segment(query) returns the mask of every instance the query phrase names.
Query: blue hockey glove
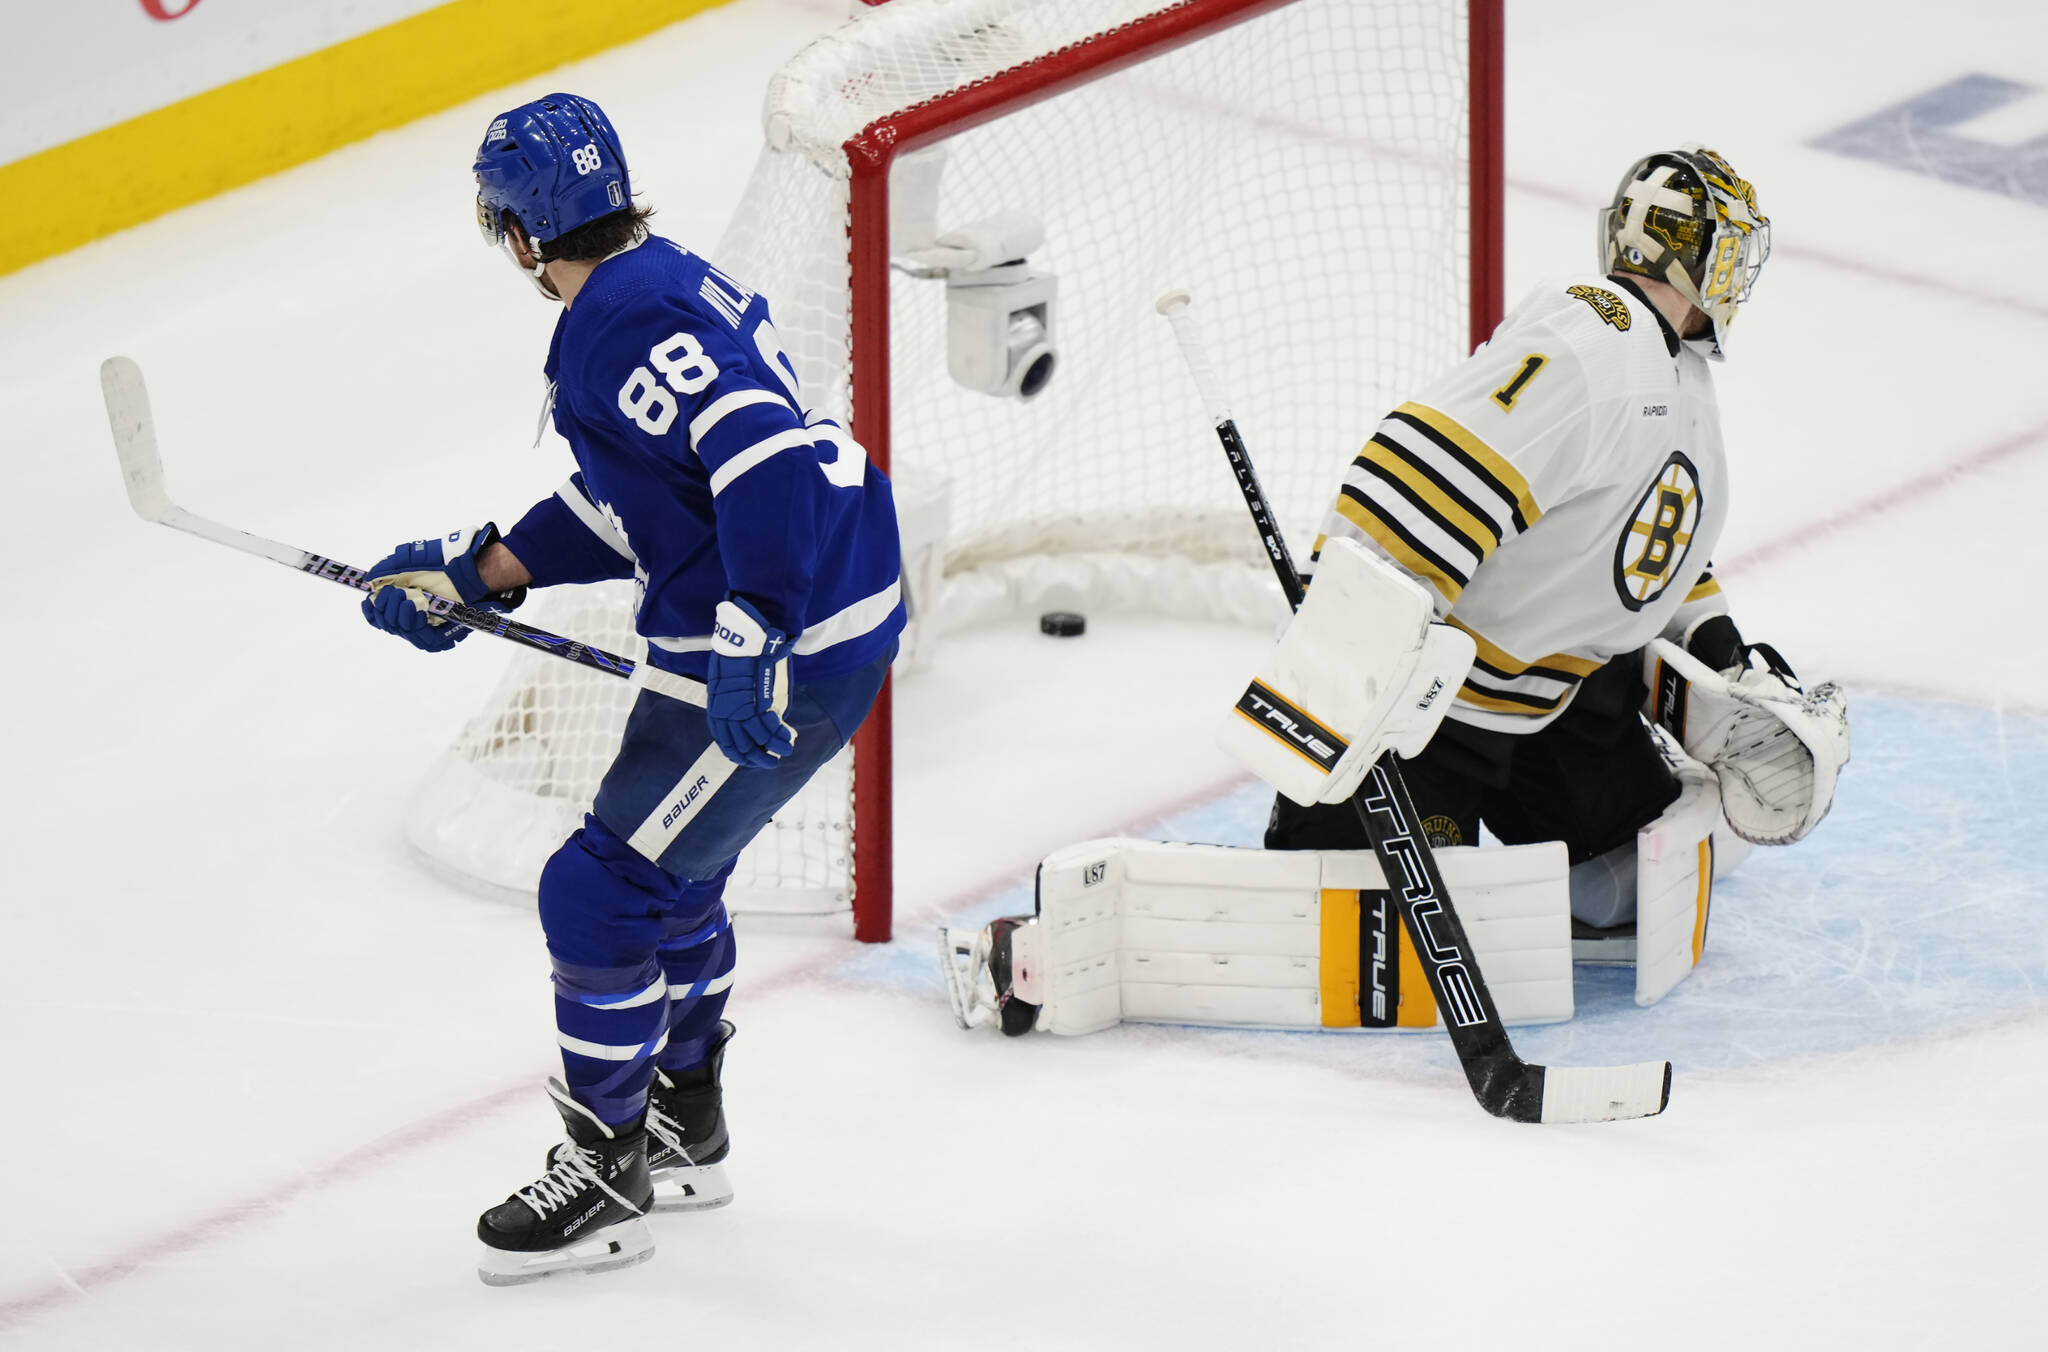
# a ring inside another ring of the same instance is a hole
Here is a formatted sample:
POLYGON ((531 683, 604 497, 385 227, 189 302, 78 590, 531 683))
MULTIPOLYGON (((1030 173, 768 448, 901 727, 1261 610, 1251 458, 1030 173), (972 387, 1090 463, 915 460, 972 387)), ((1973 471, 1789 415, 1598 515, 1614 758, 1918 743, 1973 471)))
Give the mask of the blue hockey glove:
POLYGON ((793 749, 795 734, 780 718, 787 703, 787 659, 791 645, 786 633, 774 627, 748 602, 735 596, 719 604, 716 611, 707 679, 707 716, 714 739, 722 752, 739 766, 768 769, 793 749))
POLYGON ((365 578, 377 588, 362 604, 363 615, 373 627, 398 635, 426 652, 448 651, 471 631, 433 616, 419 604, 429 594, 493 610, 511 610, 524 600, 524 588, 498 593, 488 592, 479 574, 475 556, 500 537, 494 523, 478 529, 456 531, 440 538, 407 542, 366 571, 365 578))

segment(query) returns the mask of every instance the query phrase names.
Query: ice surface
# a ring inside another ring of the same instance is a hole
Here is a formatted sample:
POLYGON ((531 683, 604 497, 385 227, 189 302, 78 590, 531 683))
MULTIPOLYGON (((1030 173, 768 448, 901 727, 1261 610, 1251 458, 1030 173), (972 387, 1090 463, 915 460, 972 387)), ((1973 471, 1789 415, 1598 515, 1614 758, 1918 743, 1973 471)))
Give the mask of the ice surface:
MULTIPOLYGON (((1717 886, 1704 962, 1675 994, 1648 1010, 1636 1008, 1630 968, 1580 967, 1575 980, 1576 1014, 1569 1024, 1515 1030, 1516 1047, 1531 1061, 1604 1065, 1651 1057, 1670 1059, 1678 1071, 1743 1068, 1944 1035, 2038 1012, 2048 991, 2048 918, 2041 913, 2048 867, 2048 717, 1853 690, 1855 753, 1826 826, 1798 849, 1759 850, 1717 886)), ((1136 833, 1159 839, 1257 845, 1273 795, 1253 782, 1136 827, 1136 833)), ((1457 1068, 1444 1038, 1430 1032, 1395 1037, 1303 1035, 1300 1054, 1366 1070, 1457 1068)), ((895 947, 857 951, 841 965, 846 977, 942 997, 936 965, 895 947)), ((958 925, 1032 909, 1029 879, 960 907, 958 925)), ((1253 1048, 1279 1035, 1262 1032, 1243 1036, 1253 1048)))
POLYGON ((2013 1347, 2037 1342, 2048 1074, 2047 698, 2037 693, 2048 405, 2035 369, 2048 328, 2039 204, 1819 147, 1815 140, 1971 72, 2048 85, 2048 18, 2029 3, 1856 8, 1738 2, 1711 15, 1556 2, 1510 14, 1510 292, 1587 260, 1591 207, 1645 148, 1706 138, 1755 181, 1780 243, 1718 376, 1739 495, 1720 565, 1746 629, 1852 689, 1856 745, 1836 812, 1807 845, 1755 855, 1718 898, 1705 966, 1661 1007, 1634 1010, 1621 972, 1582 972, 1574 1023, 1516 1035, 1529 1057, 1583 1064, 1669 1055, 1680 1066, 1669 1113, 1646 1123, 1513 1128, 1474 1108, 1440 1039, 1124 1028, 1083 1040, 960 1034, 943 1009, 929 928, 1014 907, 1045 850, 1117 830, 1248 841, 1264 803, 1208 746, 1206 720, 1261 642, 1250 630, 1096 616, 1079 644, 1041 639, 1030 617, 957 635, 899 695, 899 944, 863 951, 830 934, 744 930, 731 1064, 736 1206, 663 1222, 655 1261, 621 1274, 490 1292, 473 1278, 474 1214, 532 1176, 554 1127, 538 1087, 553 1060, 545 960, 531 914, 441 885, 407 858, 399 816, 411 784, 489 686, 500 659, 481 638, 434 662, 367 632, 342 593, 134 520, 123 499, 97 396, 98 361, 125 352, 150 374, 172 495, 203 513, 361 563, 401 538, 517 511, 563 478, 559 446, 527 449, 550 313, 473 236, 464 167, 487 115, 552 87, 590 91, 625 129, 665 232, 712 239, 752 160, 760 85, 792 47, 842 12, 840 0, 747 0, 0 282, 0 434, 8 453, 7 849, 0 856, 0 1045, 10 1069, 0 1206, 0 1345, 41 1348, 494 1348, 647 1341, 726 1348, 1107 1347, 2013 1347), (1076 692, 1126 691, 1166 735, 1076 692))

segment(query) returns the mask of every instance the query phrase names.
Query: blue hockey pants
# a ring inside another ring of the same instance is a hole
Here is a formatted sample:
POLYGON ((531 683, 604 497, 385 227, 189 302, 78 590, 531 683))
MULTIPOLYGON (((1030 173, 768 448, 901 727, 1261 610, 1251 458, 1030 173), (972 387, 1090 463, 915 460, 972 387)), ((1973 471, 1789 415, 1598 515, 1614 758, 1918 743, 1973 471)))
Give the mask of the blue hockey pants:
POLYGON ((638 1119, 657 1064, 672 1072, 702 1065, 727 1001, 735 962, 734 940, 722 893, 739 852, 844 744, 866 717, 894 655, 894 644, 876 662, 852 674, 794 687, 783 720, 798 734, 792 752, 768 770, 737 767, 716 748, 702 707, 644 690, 633 709, 617 756, 584 823, 548 860, 539 887, 540 918, 552 961, 557 1024, 566 1082, 576 1098, 612 1124, 638 1119))

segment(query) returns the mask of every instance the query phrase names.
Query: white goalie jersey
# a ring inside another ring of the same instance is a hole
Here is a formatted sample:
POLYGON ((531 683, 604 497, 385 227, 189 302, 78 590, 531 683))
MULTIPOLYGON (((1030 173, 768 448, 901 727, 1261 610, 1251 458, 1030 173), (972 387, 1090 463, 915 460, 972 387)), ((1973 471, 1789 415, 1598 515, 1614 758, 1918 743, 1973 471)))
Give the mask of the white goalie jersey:
POLYGON ((1386 418, 1348 470, 1314 553, 1332 536, 1361 541, 1428 585, 1439 617, 1473 635, 1478 656, 1448 715, 1460 722, 1511 733, 1534 732, 1565 709, 1580 682, 1609 660, 1725 609, 1708 562, 1727 515, 1727 474, 1710 371, 1702 353, 1676 337, 1653 308, 1624 281, 1588 276, 1559 278, 1539 286, 1503 321, 1487 344, 1386 418))

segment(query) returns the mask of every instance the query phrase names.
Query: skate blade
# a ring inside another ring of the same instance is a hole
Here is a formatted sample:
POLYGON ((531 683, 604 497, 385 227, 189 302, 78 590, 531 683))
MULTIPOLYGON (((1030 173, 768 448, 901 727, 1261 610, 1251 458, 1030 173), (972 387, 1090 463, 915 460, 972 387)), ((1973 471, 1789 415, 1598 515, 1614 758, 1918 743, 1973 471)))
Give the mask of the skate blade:
POLYGON ((652 1257, 655 1247, 654 1235, 644 1218, 638 1217, 605 1228, 587 1239, 557 1249, 533 1253, 498 1250, 485 1246, 478 1262, 478 1278, 488 1286, 509 1286, 523 1284, 566 1272, 598 1273, 635 1265, 652 1257))
POLYGON ((656 1171, 653 1176, 655 1187, 653 1210, 658 1212, 697 1211, 713 1209, 727 1205, 733 1200, 733 1190, 721 1163, 656 1171))

